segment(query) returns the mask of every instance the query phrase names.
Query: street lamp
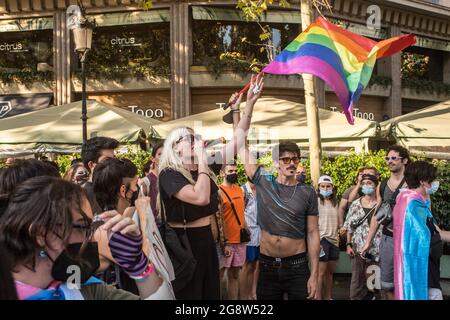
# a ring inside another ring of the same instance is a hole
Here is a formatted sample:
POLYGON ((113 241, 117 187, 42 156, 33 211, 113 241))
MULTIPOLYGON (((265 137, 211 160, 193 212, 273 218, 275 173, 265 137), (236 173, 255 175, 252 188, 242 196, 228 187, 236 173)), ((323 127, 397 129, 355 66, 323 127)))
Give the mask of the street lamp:
POLYGON ((92 38, 93 30, 95 26, 95 22, 90 21, 86 18, 84 13, 84 9, 80 9, 80 10, 77 16, 77 20, 72 28, 73 35, 74 39, 75 51, 78 55, 81 63, 82 75, 82 123, 83 145, 87 140, 87 120, 86 89, 86 85, 85 64, 86 56, 88 52, 91 48, 92 42, 92 38))

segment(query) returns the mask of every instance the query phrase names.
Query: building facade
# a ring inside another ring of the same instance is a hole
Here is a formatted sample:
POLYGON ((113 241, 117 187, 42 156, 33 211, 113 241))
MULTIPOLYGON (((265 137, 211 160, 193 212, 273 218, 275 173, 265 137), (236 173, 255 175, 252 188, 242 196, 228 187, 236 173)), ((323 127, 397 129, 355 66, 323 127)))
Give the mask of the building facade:
MULTIPOLYGON (((269 53, 253 45, 258 42, 261 29, 257 23, 247 23, 236 6, 236 1, 185 1, 153 0, 153 9, 145 11, 136 0, 82 0, 88 16, 95 19, 97 26, 94 33, 92 48, 87 59, 88 97, 127 109, 142 115, 165 121, 217 108, 228 100, 231 93, 243 87, 249 80, 249 67, 220 57, 225 52, 238 51, 249 61, 266 61, 269 53)), ((415 46, 406 49, 404 53, 378 61, 371 84, 364 92, 355 110, 356 116, 378 121, 413 111, 437 102, 450 99, 450 0, 421 1, 417 0, 378 0, 374 3, 361 0, 330 0, 333 12, 322 11, 328 18, 349 30, 377 40, 407 33, 415 33, 418 40, 415 46)), ((67 27, 67 7, 77 2, 73 0, 0 0, 0 117, 46 107, 50 104, 61 105, 81 99, 80 63, 73 50, 72 36, 67 27), (17 109, 14 113, 7 108, 7 104, 17 109)), ((275 49, 284 48, 301 30, 298 1, 290 1, 290 8, 273 7, 261 19, 260 25, 267 26, 275 49)), ((303 102, 302 79, 298 76, 267 76, 265 94, 283 100, 303 102)), ((319 86, 320 107, 341 111, 337 97, 325 86, 319 86)))

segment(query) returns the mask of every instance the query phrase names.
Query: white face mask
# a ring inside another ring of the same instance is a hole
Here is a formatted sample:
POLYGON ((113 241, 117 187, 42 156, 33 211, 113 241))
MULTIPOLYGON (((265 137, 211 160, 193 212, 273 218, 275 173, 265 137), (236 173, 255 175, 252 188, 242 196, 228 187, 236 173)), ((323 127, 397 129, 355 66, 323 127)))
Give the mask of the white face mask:
POLYGON ((434 194, 434 193, 438 191, 439 187, 439 181, 435 181, 437 180, 433 181, 430 185, 432 186, 429 188, 425 187, 425 190, 428 195, 434 194))

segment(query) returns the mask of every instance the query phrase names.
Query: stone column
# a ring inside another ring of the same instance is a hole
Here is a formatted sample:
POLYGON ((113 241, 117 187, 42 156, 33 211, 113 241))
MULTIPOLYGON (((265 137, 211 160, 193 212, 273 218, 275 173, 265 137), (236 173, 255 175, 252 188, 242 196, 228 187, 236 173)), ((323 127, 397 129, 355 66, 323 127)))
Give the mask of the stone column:
POLYGON ((171 36, 171 95, 172 119, 188 116, 191 112, 191 96, 189 80, 189 76, 190 56, 192 51, 191 42, 191 26, 189 16, 189 5, 186 3, 174 1, 171 6, 171 36))
MULTIPOLYGON (((379 70, 382 75, 388 76, 392 79, 391 92, 389 97, 385 100, 383 114, 391 118, 398 116, 402 114, 402 99, 401 76, 401 53, 396 54, 391 56, 383 59, 382 65, 379 70)), ((398 25, 391 25, 389 29, 390 33, 390 37, 398 36, 402 34, 398 25)))
POLYGON ((450 52, 443 52, 443 82, 449 84, 450 84, 450 52))
POLYGON ((70 49, 70 30, 68 30, 66 23, 66 10, 57 10, 54 15, 53 44, 54 42, 54 56, 53 60, 54 64, 54 76, 55 80, 54 93, 54 105, 60 105, 70 103, 71 101, 72 92, 70 72, 70 58, 71 54, 70 49))

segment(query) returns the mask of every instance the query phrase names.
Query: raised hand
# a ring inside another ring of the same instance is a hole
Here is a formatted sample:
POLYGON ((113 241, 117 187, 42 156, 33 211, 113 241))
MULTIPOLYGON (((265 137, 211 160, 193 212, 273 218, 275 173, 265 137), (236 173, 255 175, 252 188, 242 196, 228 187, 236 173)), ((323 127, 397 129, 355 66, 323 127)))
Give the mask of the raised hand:
POLYGON ((259 74, 255 76, 253 74, 252 78, 251 76, 250 87, 247 94, 247 102, 253 103, 253 105, 257 101, 261 94, 264 86, 264 78, 262 74, 259 74))

